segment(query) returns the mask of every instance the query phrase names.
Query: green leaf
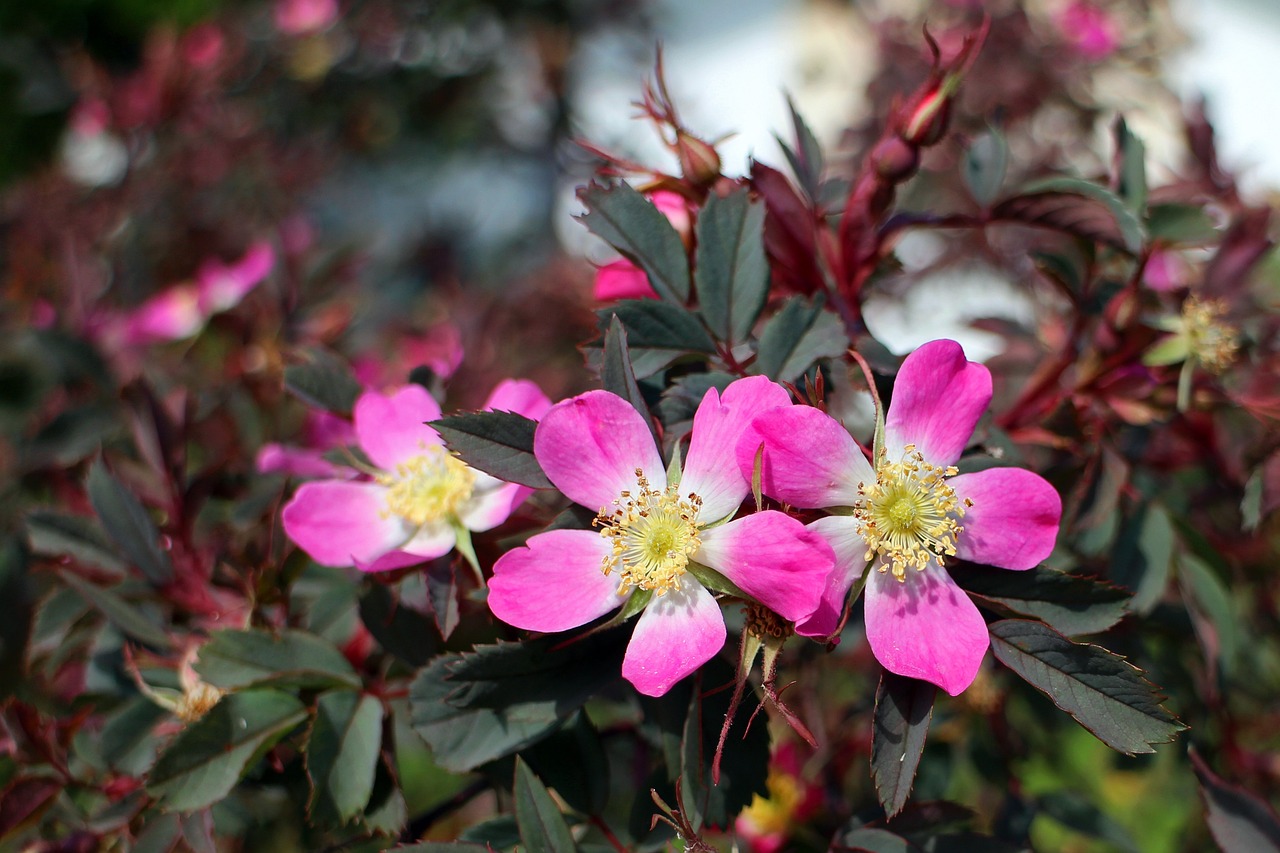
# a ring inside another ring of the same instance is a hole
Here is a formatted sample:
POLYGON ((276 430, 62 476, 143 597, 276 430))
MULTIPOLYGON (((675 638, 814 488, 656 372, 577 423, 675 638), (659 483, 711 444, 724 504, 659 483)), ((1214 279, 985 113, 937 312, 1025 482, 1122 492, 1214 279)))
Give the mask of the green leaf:
POLYGON ((64 789, 64 784, 56 779, 40 776, 18 778, 0 790, 0 843, 23 827, 34 825, 64 789))
POLYGON ((602 331, 607 329, 615 314, 627 332, 628 349, 635 377, 640 380, 652 375, 678 359, 691 353, 711 354, 715 352, 715 343, 695 316, 680 306, 651 300, 624 300, 608 309, 597 312, 602 331))
POLYGON ((906 839, 888 830, 874 827, 861 827, 846 832, 841 840, 841 846, 833 849, 858 851, 862 853, 924 853, 924 851, 906 839))
POLYGON ((191 811, 212 805, 225 797, 252 763, 272 745, 306 719, 306 708, 297 698, 277 690, 263 689, 229 694, 200 719, 192 723, 176 736, 157 761, 148 777, 147 790, 169 811, 191 811))
POLYGON ((1118 116, 1115 123, 1114 133, 1115 137, 1118 182, 1117 186, 1118 194, 1136 214, 1141 215, 1145 208, 1148 192, 1145 168, 1145 147, 1140 139, 1131 132, 1123 118, 1118 116))
POLYGON ((765 209, 763 202, 750 202, 747 188, 743 187, 723 198, 711 193, 697 219, 696 279, 700 310, 713 334, 726 343, 737 343, 746 339, 765 304, 769 286, 769 270, 764 251, 763 228, 765 209))
POLYGON ((1019 194, 998 204, 992 211, 995 218, 1043 225, 1111 245, 1135 254, 1141 249, 1144 239, 1142 222, 1123 200, 1104 187, 1078 178, 1058 177, 1033 182, 1021 188, 1019 194))
POLYGON ((536 777, 522 759, 517 758, 515 765, 514 790, 515 811, 521 839, 527 853, 569 853, 577 849, 564 818, 542 782, 536 777))
POLYGON ((346 364, 337 355, 321 349, 307 350, 307 363, 287 366, 284 371, 284 387, 307 404, 338 414, 350 415, 356 401, 363 389, 346 364))
POLYGON ((90 501, 110 537, 122 550, 131 562, 155 585, 168 584, 173 578, 173 568, 168 554, 159 548, 159 534, 149 514, 136 497, 107 472, 102 460, 98 459, 91 466, 87 482, 87 489, 90 501))
POLYGON ((162 625, 113 591, 93 584, 68 571, 62 571, 57 574, 63 582, 83 598, 88 604, 97 609, 113 624, 129 637, 158 649, 167 650, 173 644, 162 625))
POLYGON ((141 776, 154 762, 159 743, 153 730, 162 721, 170 718, 169 712, 146 697, 136 696, 106 717, 101 730, 100 747, 102 756, 110 768, 126 775, 141 776))
POLYGON ((1238 786, 1230 784, 1213 772, 1196 752, 1192 751, 1190 756, 1207 812, 1206 818, 1211 834, 1224 853, 1280 853, 1280 821, 1270 806, 1258 796, 1238 786))
POLYGON ((609 187, 594 184, 580 189, 578 195, 588 211, 581 218, 587 228, 610 244, 645 272, 655 290, 663 300, 680 304, 687 303, 690 293, 690 283, 687 254, 680 236, 665 215, 627 183, 619 183, 609 187))
POLYGON ((295 629, 287 629, 277 634, 259 630, 227 630, 215 632, 207 643, 201 647, 195 669, 206 682, 225 690, 237 690, 264 685, 299 687, 344 687, 360 688, 361 681, 349 662, 335 646, 313 634, 295 629))
POLYGON ((306 765, 312 788, 308 806, 312 815, 327 823, 344 824, 361 812, 368 803, 372 792, 381 747, 383 711, 381 702, 373 696, 343 690, 324 693, 317 699, 315 717, 306 747, 306 765))
POLYGON ((824 156, 818 141, 807 124, 797 110, 789 94, 786 99, 792 122, 796 143, 794 147, 785 143, 780 137, 776 137, 800 185, 811 199, 817 201, 820 194, 822 173, 824 168, 824 156))
POLYGON ((1009 571, 959 564, 948 567, 949 575, 965 590, 996 607, 1041 620, 1062 634, 1070 636, 1102 632, 1116 624, 1125 614, 1130 595, 1127 591, 1101 580, 1039 567, 1025 571, 1009 571))
POLYGON ((456 564, 452 561, 443 561, 430 566, 424 574, 424 581, 436 628, 442 638, 447 639, 456 628, 460 620, 456 571, 456 564))
POLYGON ((6 538, 0 541, 0 601, 4 601, 4 617, 0 624, 0 702, 13 693, 24 679, 26 653, 32 629, 33 617, 28 579, 28 555, 15 539, 6 538))
POLYGON ((1037 804, 1042 812, 1071 830, 1109 842, 1127 853, 1136 853, 1139 849, 1127 830, 1115 820, 1079 794, 1066 791, 1055 791, 1037 797, 1037 804))
POLYGON ((1149 614, 1163 596, 1170 578, 1176 537, 1172 521, 1167 511, 1158 504, 1148 504, 1124 528, 1113 557, 1111 576, 1117 583, 1133 590, 1134 594, 1129 606, 1132 611, 1141 615, 1149 614))
POLYGON ((425 614, 401 601, 397 601, 388 586, 371 581, 359 599, 359 610, 362 622, 382 648, 415 668, 425 665, 440 650, 441 638, 432 620, 425 614))
POLYGON ((37 509, 29 513, 25 518, 27 537, 31 550, 37 555, 51 557, 68 556, 81 563, 118 575, 125 572, 127 565, 120 557, 102 529, 88 517, 67 514, 51 509, 37 509))
POLYGON ((617 315, 610 316, 609 326, 605 334, 601 373, 602 388, 628 401, 637 412, 648 427, 656 445, 658 438, 651 414, 637 384, 629 352, 626 331, 617 315))
POLYGON ((444 439, 449 449, 470 466, 505 481, 535 488, 553 488, 533 454, 534 433, 537 425, 535 421, 511 412, 487 411, 452 415, 429 423, 444 439))
POLYGON ((1184 597, 1191 603, 1198 617, 1194 622, 1197 632, 1208 635, 1201 638, 1207 651, 1216 653, 1218 661, 1224 671, 1230 671, 1241 644, 1240 628, 1242 621, 1234 609, 1228 589, 1208 563, 1192 554, 1180 554, 1177 558, 1177 571, 1184 597))
POLYGON ((1166 245, 1196 245, 1208 243, 1219 234, 1213 220, 1204 208, 1199 205, 1170 204, 1153 204, 1148 210, 1147 228, 1153 241, 1166 245))
POLYGON ((396 853, 491 853, 491 848, 484 844, 480 844, 463 841, 439 842, 428 841, 409 845, 403 845, 392 848, 396 853))
POLYGON ((603 812, 609 798, 609 764, 600 736, 584 712, 577 712, 569 724, 521 753, 545 783, 555 789, 570 808, 584 814, 598 815, 603 812))
POLYGON ((1169 742, 1186 727, 1160 705, 1161 699, 1142 673, 1122 658, 1094 645, 1076 644, 1044 625, 1026 620, 1005 620, 989 625, 993 651, 998 659, 1050 699, 1111 748, 1129 754, 1154 752, 1153 744, 1169 742))
POLYGON ((817 359, 838 356, 847 349, 849 342, 839 318, 822 308, 820 301, 811 303, 800 297, 793 297, 766 323, 760 334, 757 358, 751 368, 751 372, 767 376, 780 382, 796 381, 817 359))
POLYGON ((924 748, 933 712, 936 688, 929 683, 896 675, 885 670, 882 674, 876 694, 872 729, 871 768, 879 800, 888 818, 898 814, 906 804, 924 748))
POLYGON ((1003 184, 1008 164, 1008 144, 1002 132, 994 127, 973 141, 966 153, 963 165, 965 182, 975 200, 982 207, 986 209, 998 195, 1003 184))

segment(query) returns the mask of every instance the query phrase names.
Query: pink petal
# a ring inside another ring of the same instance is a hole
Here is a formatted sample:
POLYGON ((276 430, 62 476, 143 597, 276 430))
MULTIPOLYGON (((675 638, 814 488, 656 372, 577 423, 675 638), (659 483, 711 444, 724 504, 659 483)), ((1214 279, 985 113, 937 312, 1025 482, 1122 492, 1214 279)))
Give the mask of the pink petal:
POLYGON ((275 262, 275 252, 270 243, 259 241, 251 246, 240 260, 229 266, 213 259, 203 264, 197 274, 201 306, 210 314, 230 309, 239 303, 251 291, 268 276, 275 262))
POLYGON ((755 417, 737 444, 737 459, 744 476, 750 478, 757 450, 762 442, 765 446, 761 470, 762 490, 766 495, 795 506, 813 508, 853 505, 859 498, 858 484, 874 482, 875 474, 856 442, 837 421, 814 407, 797 405, 768 411, 755 417))
POLYGON ((750 423, 753 416, 767 409, 790 405, 790 397, 785 389, 765 377, 753 377, 732 382, 721 397, 714 388, 708 390, 695 413, 690 446, 683 468, 681 494, 696 493, 703 501, 700 518, 707 522, 719 520, 732 514, 750 492, 750 482, 739 469, 736 458, 737 442, 750 423))
POLYGON ((456 546, 456 534, 454 528, 446 522, 437 521, 426 523, 413 534, 412 538, 401 546, 401 550, 423 559, 433 559, 448 553, 456 546))
POLYGON ((363 572, 370 573, 395 570, 424 563, 429 558, 399 550, 389 552, 369 563, 355 561, 356 568, 363 572))
POLYGON ((829 637, 836 631, 844 614, 845 601, 854 582, 861 577, 866 567, 866 543, 858 533, 858 525, 851 516, 828 516, 809 523, 806 528, 822 537, 833 550, 835 558, 834 569, 828 574, 818 607, 810 616, 797 623, 796 632, 802 636, 829 637))
POLYGON ((386 553, 403 545, 413 533, 412 527, 398 517, 385 513, 385 488, 375 483, 325 480, 303 484, 281 514, 286 534, 318 563, 328 566, 350 566, 356 562, 371 563, 386 553))
POLYGON ((354 424, 360 446, 375 464, 386 471, 394 470, 397 464, 424 453, 428 446, 442 444, 439 434, 424 423, 441 417, 440 406, 423 387, 411 384, 395 390, 388 396, 371 390, 361 394, 354 407, 354 424))
POLYGON ((611 301, 625 299, 656 299, 657 295, 644 272, 627 260, 618 260, 597 269, 593 289, 595 299, 599 301, 611 301))
POLYGON ((720 609, 713 596, 687 573, 677 588, 652 598, 638 620, 624 657, 622 674, 640 693, 650 696, 663 696, 675 683, 693 672, 710 659, 723 647, 727 633, 720 609))
POLYGON ((596 532, 584 530, 554 530, 532 536, 525 546, 512 549, 501 556, 495 564, 489 584, 488 605, 497 618, 515 627, 544 632, 562 631, 583 625, 620 606, 626 598, 619 596, 620 574, 605 575, 602 570, 603 559, 610 551, 610 545, 596 532))
POLYGON ((484 410, 513 412, 538 421, 551 407, 551 401, 534 382, 527 380, 505 379, 494 388, 484 406, 484 410))
POLYGON ((954 696, 966 689, 975 677, 989 643, 987 627, 975 605, 940 566, 932 564, 922 571, 909 570, 905 582, 896 581, 891 572, 872 571, 865 589, 865 617, 867 638, 875 656, 886 669, 899 675, 929 681, 954 696))
POLYGON ((287 475, 305 478, 339 478, 345 476, 349 470, 341 468, 324 459, 321 451, 286 446, 278 443, 269 443, 261 447, 256 458, 256 470, 261 473, 282 473, 287 475))
POLYGON ((906 444, 913 444, 929 463, 945 466, 954 463, 963 451, 992 396, 991 376, 985 365, 966 361, 960 344, 949 340, 938 340, 923 345, 906 358, 895 381, 893 395, 886 419, 885 447, 891 460, 898 458, 906 444))
POLYGON ((274 11, 275 24, 283 34, 299 36, 318 32, 328 28, 338 18, 338 7, 337 0, 276 0, 274 11))
POLYGON ((961 521, 963 532, 956 538, 957 556, 962 559, 1006 569, 1025 570, 1039 565, 1053 550, 1059 529, 1062 509, 1060 496, 1049 483, 1035 473, 1020 468, 993 468, 952 478, 948 481, 958 496, 974 501, 961 521))
POLYGON ((486 531, 498 526, 507 519, 510 515, 534 490, 527 487, 503 482, 477 471, 477 481, 472 497, 458 511, 458 519, 465 528, 477 532, 486 531))
POLYGON ((652 488, 660 490, 666 486, 665 469, 648 427, 638 412, 625 400, 607 391, 596 390, 557 403, 543 417, 535 433, 534 448, 535 456, 549 479, 565 496, 589 509, 598 510, 619 499, 622 490, 635 490, 637 468, 643 473, 652 488))
POLYGON ((689 204, 685 198, 677 193, 665 190, 659 190, 650 194, 649 199, 659 211, 663 213, 684 239, 691 233, 691 221, 689 204))
POLYGON ((805 528, 801 522, 778 511, 765 511, 752 514, 701 532, 701 547, 692 559, 718 571, 744 591, 787 619, 797 621, 809 616, 818 607, 825 584, 834 564, 833 550, 820 535, 805 528))
POLYGON ((201 310, 198 292, 193 285, 178 285, 169 288, 147 300, 128 317, 126 337, 130 343, 148 343, 183 339, 196 334, 203 326, 208 316, 201 310))

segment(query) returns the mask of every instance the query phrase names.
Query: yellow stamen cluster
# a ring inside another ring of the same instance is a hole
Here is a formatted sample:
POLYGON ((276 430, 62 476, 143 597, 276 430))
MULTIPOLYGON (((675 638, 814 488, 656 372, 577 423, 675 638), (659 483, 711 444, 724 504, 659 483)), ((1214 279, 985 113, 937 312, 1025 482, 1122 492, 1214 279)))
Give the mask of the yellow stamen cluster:
POLYGON ((701 544, 696 520, 702 503, 701 498, 692 493, 682 498, 678 493, 678 486, 668 486, 664 492, 651 488, 642 471, 637 469, 638 492, 623 491, 612 509, 602 508, 592 524, 601 527, 600 534, 611 543, 611 553, 604 558, 601 568, 606 575, 617 570, 623 581, 618 593, 625 594, 632 586, 661 594, 675 588, 686 571, 690 556, 698 551, 701 544))
POLYGON ((184 723, 190 723, 200 719, 219 702, 224 694, 222 690, 202 681, 198 681, 185 691, 177 703, 174 712, 184 723))
POLYGON ((383 474, 377 478, 378 482, 388 487, 386 513, 399 516, 416 525, 443 520, 456 515, 459 507, 472 497, 476 473, 440 446, 432 445, 424 455, 416 456, 396 466, 394 473, 383 474))
POLYGON ((1190 354, 1211 373, 1220 374, 1235 360, 1239 347, 1238 330, 1223 320, 1227 312, 1227 304, 1221 299, 1202 299, 1197 296, 1190 296, 1185 300, 1181 315, 1181 324, 1190 354))
POLYGON ((959 473, 954 466, 936 466, 926 461, 913 445, 907 445, 900 460, 890 462, 883 450, 877 462, 875 484, 858 484, 861 498, 853 508, 854 516, 860 523, 860 533, 867 544, 866 560, 880 556, 879 572, 890 571, 899 582, 904 582, 908 567, 921 571, 933 560, 943 566, 945 557, 956 555, 956 539, 963 529, 957 521, 973 503, 967 499, 961 501, 944 479, 959 473))

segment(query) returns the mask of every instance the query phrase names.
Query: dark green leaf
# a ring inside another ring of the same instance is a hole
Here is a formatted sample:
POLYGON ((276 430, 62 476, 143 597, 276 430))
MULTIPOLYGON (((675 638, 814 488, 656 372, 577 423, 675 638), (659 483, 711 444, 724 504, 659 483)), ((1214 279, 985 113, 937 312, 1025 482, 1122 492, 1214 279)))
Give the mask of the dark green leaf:
POLYGON ((1145 208, 1147 197, 1147 184, 1145 168, 1145 147, 1140 139, 1130 131, 1123 117, 1117 117, 1115 124, 1116 164, 1118 194, 1134 212, 1141 215, 1145 208))
POLYGON ((201 647, 195 669, 206 682, 223 689, 236 690, 267 684, 296 687, 328 687, 343 686, 359 689, 361 681, 349 662, 334 645, 312 634, 297 629, 288 629, 276 634, 260 630, 227 630, 215 632, 207 643, 201 647))
POLYGON ((1100 185, 1076 178, 1061 177, 1037 181, 1021 188, 1019 194, 996 205, 992 212, 995 218, 1045 225, 1135 253, 1141 248, 1144 238, 1142 223, 1134 212, 1116 195, 1100 185))
POLYGON ((1138 670, 1123 659, 1097 646, 1074 643, 1041 623, 1022 620, 1005 620, 989 625, 993 650, 999 660, 1039 690, 1111 748, 1129 754, 1155 752, 1151 744, 1169 742, 1186 727, 1160 705, 1160 698, 1153 687, 1138 670))
POLYGON ((555 789, 570 808, 584 814, 598 815, 604 810, 609 794, 609 766, 599 734, 583 712, 578 712, 570 723, 547 738, 521 753, 546 785, 555 789))
POLYGON ((1008 159, 1008 144, 1002 132, 992 127, 988 132, 974 140, 966 153, 964 164, 964 179, 972 195, 981 207, 987 208, 998 195, 1003 184, 1007 169, 1008 159))
POLYGON ((110 768, 124 774, 141 777, 154 761, 158 745, 153 729, 162 721, 170 718, 170 713, 146 697, 136 696, 106 717, 101 731, 100 744, 102 756, 110 768))
POLYGON ((579 190, 579 197, 588 209, 582 220, 589 230, 609 243, 646 273, 654 289, 664 300, 681 304, 689 300, 690 284, 687 255, 679 234, 664 215, 649 201, 627 184, 619 183, 609 187, 593 184, 579 190))
POLYGON ((29 470, 54 465, 68 467, 89 456, 120 430, 121 426, 119 415, 115 409, 97 404, 90 404, 68 409, 60 413, 39 431, 23 449, 20 459, 22 466, 29 470))
POLYGON ((447 639, 458 625, 460 618, 456 563, 452 561, 442 561, 430 566, 425 574, 425 583, 436 627, 442 638, 447 639))
POLYGON ((112 540, 119 546, 129 559, 153 584, 162 585, 172 581, 173 569, 168 554, 160 549, 158 532, 149 514, 135 496, 108 473, 100 458, 91 465, 87 486, 90 502, 112 540))
POLYGON ((1191 554, 1182 554, 1177 557, 1178 575, 1184 596, 1193 606, 1198 617, 1195 623, 1198 633, 1202 633, 1202 641, 1207 651, 1215 654, 1223 671, 1230 671, 1240 645, 1241 618, 1235 612, 1228 589, 1208 563, 1191 554))
POLYGON ((765 209, 763 202, 751 203, 745 186, 723 198, 711 193, 697 219, 696 277, 700 310, 713 334, 726 343, 739 343, 747 337, 764 306, 769 287, 769 270, 764 251, 763 228, 765 209))
POLYGON ((610 316, 608 329, 605 333, 601 372, 602 388, 628 401, 641 417, 648 427, 656 445, 658 438, 651 414, 638 387, 630 357, 626 331, 617 315, 610 316))
POLYGON ((136 836, 132 849, 133 853, 172 853, 181 835, 181 821, 179 815, 156 813, 154 811, 140 833, 136 836))
POLYGON ((306 718, 306 707, 296 698, 280 691, 263 689, 227 695, 210 711, 179 733, 164 751, 149 774, 147 790, 170 811, 189 811, 206 807, 224 798, 256 758, 306 718))
POLYGON ((521 842, 518 826, 514 815, 499 815, 466 828, 459 836, 459 840, 486 845, 485 849, 506 850, 515 848, 521 842))
POLYGON ((626 330, 628 347, 634 373, 636 379, 644 379, 678 359, 691 353, 715 353, 715 343, 696 317, 680 306, 651 300, 625 300, 610 308, 597 312, 602 331, 607 329, 613 315, 617 316, 626 330))
POLYGON ((360 597, 359 608, 362 621, 381 647, 415 668, 425 665, 439 650, 441 637, 433 622, 423 613, 395 598, 386 585, 372 582, 360 597))
POLYGON ((113 624, 129 637, 158 649, 169 649, 171 641, 160 622, 152 618, 113 591, 90 583, 71 572, 63 571, 58 574, 64 583, 82 597, 88 604, 97 609, 113 624))
POLYGON ((931 720, 936 692, 934 685, 921 681, 896 675, 885 670, 882 674, 876 694, 872 733, 871 766, 879 800, 889 819, 901 811, 907 801, 923 751, 931 720))
POLYGON ((487 845, 461 841, 453 841, 449 842, 420 842, 416 844, 398 846, 391 849, 396 853, 489 853, 490 849, 487 845))
POLYGON ((534 433, 537 425, 535 421, 511 412, 486 411, 448 416, 430 423, 443 437, 449 449, 470 466, 505 481, 524 485, 534 488, 553 488, 533 454, 534 433))
POLYGON ((1134 591, 1133 597, 1128 608, 1139 615, 1149 614, 1163 596, 1171 576, 1175 539, 1175 531, 1168 512, 1159 504, 1151 504, 1141 509, 1123 528, 1113 556, 1111 577, 1118 583, 1134 591))
POLYGON ((570 853, 577 849, 563 816, 543 784, 532 772, 522 759, 517 758, 515 765, 514 792, 515 810, 521 839, 527 853, 570 853))
POLYGON ((731 374, 718 372, 688 374, 677 378, 666 388, 657 407, 660 419, 669 431, 676 425, 691 420, 707 391, 714 388, 721 392, 735 379, 731 374))
POLYGON ((308 363, 287 366, 284 371, 284 387, 310 405, 338 414, 349 415, 363 389, 348 367, 338 356, 323 350, 315 349, 308 351, 308 363))
POLYGON ((1214 239, 1218 233, 1213 220, 1204 208, 1199 205, 1169 204, 1153 204, 1148 211, 1147 227, 1153 241, 1167 245, 1204 244, 1214 239))
POLYGON ((100 527, 87 517, 62 513, 51 509, 39 509, 29 513, 26 518, 27 538, 33 552, 41 556, 57 557, 68 556, 83 564, 117 574, 123 574, 127 565, 120 557, 100 527))
POLYGON ((1072 830, 1110 842, 1125 851, 1137 853, 1138 847, 1126 829, 1092 803, 1081 796, 1067 791, 1058 791, 1045 794, 1038 798, 1038 805, 1042 812, 1072 830))
POLYGON ((1209 829, 1223 853, 1280 853, 1280 820, 1264 800, 1242 788, 1228 783, 1212 771, 1196 752, 1191 751, 1193 767, 1200 785, 1200 792, 1206 806, 1209 829))
POLYGON ((859 853, 924 853, 921 849, 906 839, 888 830, 871 827, 861 827, 846 832, 840 840, 839 844, 832 848, 836 851, 859 851, 859 853))
POLYGON ((16 540, 6 538, 0 541, 0 601, 4 602, 4 617, 0 624, 0 701, 12 694, 24 677, 26 652, 31 633, 33 618, 28 580, 28 555, 16 540))
POLYGON ((324 693, 317 699, 315 717, 306 748, 306 765, 312 788, 308 807, 312 815, 327 823, 344 824, 361 812, 370 800, 381 747, 383 710, 380 701, 372 696, 344 690, 324 693))
POLYGON ((400 835, 408 822, 408 806, 396 776, 385 754, 379 762, 378 760, 372 793, 360 823, 369 832, 376 835, 396 837, 400 835))
POLYGON ((799 297, 793 297, 766 323, 760 334, 757 359, 751 369, 753 373, 764 375, 781 382, 796 381, 817 359, 838 356, 847 349, 849 342, 839 318, 834 314, 823 309, 820 302, 810 303, 799 297))
POLYGON ((965 590, 991 604, 1018 614, 1037 618, 1061 633, 1069 636, 1096 633, 1107 630, 1123 617, 1130 597, 1128 592, 1098 579, 1065 573, 1042 567, 1024 571, 1009 571, 959 564, 948 568, 951 577, 965 590))
POLYGON ((812 200, 819 200, 822 173, 824 168, 824 157, 820 146, 812 132, 797 110, 792 100, 788 94, 787 102, 795 137, 795 147, 786 144, 780 137, 776 137, 800 185, 812 200))

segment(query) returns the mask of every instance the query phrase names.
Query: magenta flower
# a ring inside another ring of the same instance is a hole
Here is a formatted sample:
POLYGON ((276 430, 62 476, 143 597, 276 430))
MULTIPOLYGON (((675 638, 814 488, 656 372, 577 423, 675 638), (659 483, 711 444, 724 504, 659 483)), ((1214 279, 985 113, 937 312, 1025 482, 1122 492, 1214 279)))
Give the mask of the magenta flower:
POLYGON ((1104 9, 1082 0, 1077 0, 1058 12, 1056 23, 1070 44, 1084 57, 1094 60, 1104 59, 1116 50, 1120 42, 1119 26, 1104 9))
POLYGON ((1014 468, 994 468, 958 476, 955 464, 992 396, 991 377, 984 365, 966 361, 959 343, 940 339, 918 348, 902 364, 886 420, 883 450, 873 467, 849 433, 827 414, 808 406, 788 406, 758 415, 737 445, 740 468, 750 471, 759 445, 764 444, 761 475, 763 492, 777 499, 804 508, 841 508, 840 512, 814 521, 809 527, 826 538, 836 553, 836 567, 826 584, 821 605, 796 631, 809 636, 827 636, 837 628, 847 592, 869 564, 874 567, 865 586, 865 618, 868 641, 879 662, 891 672, 928 681, 957 696, 973 681, 989 641, 986 623, 968 596, 954 583, 944 568, 951 557, 1016 571, 1035 567, 1053 550, 1061 514, 1061 500, 1052 486, 1033 472, 1014 468))
MULTIPOLYGON (((440 407, 424 388, 409 384, 386 395, 368 390, 355 402, 354 423, 358 445, 375 467, 364 480, 324 480, 303 484, 283 511, 284 528, 288 536, 322 566, 355 566, 364 571, 378 571, 409 566, 450 552, 473 531, 485 531, 500 525, 532 491, 526 487, 507 483, 473 469, 449 453, 439 433, 424 423, 441 417, 440 407)), ((506 380, 495 387, 484 408, 510 411, 536 419, 546 412, 551 403, 531 381, 506 380)))
POLYGON ((338 18, 339 12, 337 0, 276 0, 273 12, 274 21, 278 30, 286 35, 297 36, 305 36, 314 34, 329 28, 338 18))
POLYGON ((645 419, 625 400, 607 391, 591 391, 557 404, 544 416, 535 433, 534 453, 550 481, 571 500, 599 512, 596 521, 601 530, 560 529, 533 536, 525 546, 506 553, 495 564, 488 602, 495 615, 512 626, 552 633, 581 626, 619 607, 633 594, 647 597, 624 657, 622 673, 641 693, 658 697, 715 655, 725 642, 726 628, 715 598, 694 575, 700 565, 713 569, 788 620, 802 620, 814 610, 834 558, 829 546, 795 519, 773 510, 730 520, 751 490, 735 464, 734 449, 740 433, 755 413, 790 402, 786 390, 760 376, 732 382, 722 396, 710 389, 697 410, 683 474, 671 483, 645 419))

